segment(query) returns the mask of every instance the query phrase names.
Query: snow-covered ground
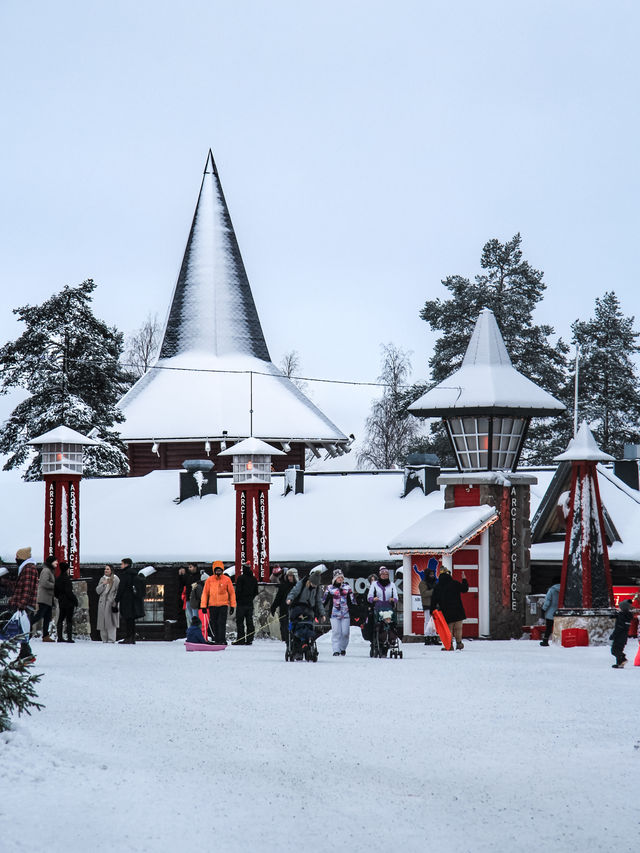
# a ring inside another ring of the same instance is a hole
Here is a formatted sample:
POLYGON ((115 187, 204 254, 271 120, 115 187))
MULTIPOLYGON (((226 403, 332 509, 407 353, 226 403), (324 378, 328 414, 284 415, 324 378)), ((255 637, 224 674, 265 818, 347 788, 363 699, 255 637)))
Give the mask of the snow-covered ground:
POLYGON ((468 642, 463 652, 443 653, 435 647, 404 645, 405 660, 372 660, 356 629, 346 658, 332 658, 327 636, 320 641, 319 663, 284 663, 282 644, 262 640, 250 647, 230 647, 223 653, 185 653, 182 642, 107 646, 86 641, 72 646, 34 643, 45 711, 18 720, 13 731, 0 735, 0 850, 31 851, 39 844, 49 851, 159 851, 201 849, 228 853, 256 851, 437 851, 441 853, 512 853, 516 851, 636 851, 637 789, 640 767, 638 700, 640 670, 631 666, 638 641, 629 641, 627 669, 612 670, 609 648, 542 649, 533 641, 468 642))

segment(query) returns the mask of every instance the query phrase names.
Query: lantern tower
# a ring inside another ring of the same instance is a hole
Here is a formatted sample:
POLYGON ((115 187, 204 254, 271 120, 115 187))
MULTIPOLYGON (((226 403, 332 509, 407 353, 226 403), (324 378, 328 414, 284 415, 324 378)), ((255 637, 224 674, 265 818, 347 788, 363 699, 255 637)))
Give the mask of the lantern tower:
POLYGON ((84 446, 96 446, 101 443, 62 425, 30 441, 30 445, 40 448, 42 472, 45 484, 44 558, 52 554, 60 561, 69 562, 70 576, 77 579, 80 575, 80 483, 83 474, 84 456, 84 446))
POLYGON ((233 457, 233 481, 236 492, 236 541, 235 554, 236 578, 240 576, 243 564, 250 563, 254 575, 258 581, 266 582, 270 576, 269 563, 269 529, 268 496, 271 480, 271 456, 286 455, 260 439, 250 437, 223 451, 217 455, 233 457))

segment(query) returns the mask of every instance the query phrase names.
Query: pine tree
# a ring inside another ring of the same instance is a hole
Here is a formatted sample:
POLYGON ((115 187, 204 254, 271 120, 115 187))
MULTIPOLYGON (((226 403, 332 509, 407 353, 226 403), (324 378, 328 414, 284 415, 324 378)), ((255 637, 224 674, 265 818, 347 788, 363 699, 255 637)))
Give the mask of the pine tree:
POLYGON ((623 458, 623 444, 640 442, 640 390, 633 358, 640 350, 638 343, 639 333, 633 330, 634 317, 624 317, 616 293, 611 291, 596 299, 594 315, 589 321, 577 321, 572 325, 573 341, 579 346, 578 409, 580 419, 587 420, 602 450, 618 458, 623 458))
MULTIPOLYGON (((18 405, 0 429, 0 453, 9 454, 4 470, 21 466, 30 454, 27 441, 61 424, 86 434, 95 429, 93 434, 104 442, 100 447, 90 448, 85 452, 85 475, 126 473, 127 467, 125 449, 113 426, 124 419, 116 404, 128 386, 128 377, 119 361, 123 344, 122 334, 96 318, 91 311, 92 294, 97 285, 90 279, 75 287, 66 286, 39 306, 24 306, 13 310, 27 330, 17 339, 0 347, 0 394, 19 386, 31 395, 18 405)), ((28 481, 40 478, 40 463, 36 456, 24 475, 28 481)))
POLYGON ((0 645, 0 732, 8 730, 11 724, 11 714, 16 712, 20 715, 25 712, 30 715, 32 709, 40 710, 45 706, 35 701, 37 697, 35 686, 41 679, 41 674, 30 674, 27 668, 17 668, 10 659, 17 654, 19 643, 15 640, 1 640, 0 645))
MULTIPOLYGON (((560 339, 554 344, 551 340, 555 330, 549 324, 534 325, 532 315, 546 288, 542 273, 523 259, 520 233, 504 244, 494 238, 484 245, 480 262, 483 272, 470 279, 457 275, 447 277, 441 283, 451 292, 451 298, 427 300, 420 315, 435 330, 443 332, 436 342, 429 364, 432 384, 440 383, 460 367, 476 321, 483 307, 490 308, 495 315, 514 367, 538 385, 565 403, 570 397, 570 388, 567 382, 567 345, 560 339)), ((522 459, 531 462, 549 462, 555 454, 564 449, 570 433, 570 416, 561 417, 552 421, 533 422, 522 459)), ((438 453, 443 464, 453 464, 453 458, 441 424, 432 425, 432 437, 420 447, 438 453)), ((417 386, 412 396, 415 400, 422 392, 417 386)))
POLYGON ((365 423, 366 434, 363 448, 358 457, 359 463, 367 467, 387 469, 404 463, 411 445, 417 441, 419 434, 419 424, 417 419, 407 413, 404 398, 406 391, 406 382, 411 370, 409 353, 394 345, 390 344, 382 347, 383 355, 382 370, 378 380, 385 385, 382 397, 373 403, 371 413, 365 423))

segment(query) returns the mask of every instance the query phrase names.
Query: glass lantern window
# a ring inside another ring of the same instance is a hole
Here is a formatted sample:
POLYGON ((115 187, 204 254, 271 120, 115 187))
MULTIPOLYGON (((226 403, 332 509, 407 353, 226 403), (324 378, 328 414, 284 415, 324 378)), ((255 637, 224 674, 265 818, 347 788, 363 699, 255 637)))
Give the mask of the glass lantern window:
POLYGON ((82 475, 83 471, 83 449, 82 445, 62 443, 43 444, 41 454, 41 466, 43 475, 58 473, 70 473, 82 475))
POLYGON ((463 418, 453 418, 448 421, 450 431, 459 465, 462 470, 483 470, 512 469, 516 461, 524 432, 525 422, 524 418, 500 417, 491 418, 485 417, 465 417, 463 418), (488 451, 491 437, 491 452, 488 451))
POLYGON ((240 455, 233 457, 233 479, 235 483, 252 482, 256 482, 271 483, 271 460, 270 456, 262 456, 240 455))

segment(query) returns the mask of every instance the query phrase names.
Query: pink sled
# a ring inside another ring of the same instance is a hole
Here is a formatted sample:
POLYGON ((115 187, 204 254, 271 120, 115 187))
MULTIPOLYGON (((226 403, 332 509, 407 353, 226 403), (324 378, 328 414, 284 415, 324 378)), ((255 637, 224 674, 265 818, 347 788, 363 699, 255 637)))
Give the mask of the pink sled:
POLYGON ((211 651, 225 651, 226 646, 222 645, 210 644, 201 644, 197 643, 185 642, 185 649, 187 652, 202 651, 210 652, 211 651))

